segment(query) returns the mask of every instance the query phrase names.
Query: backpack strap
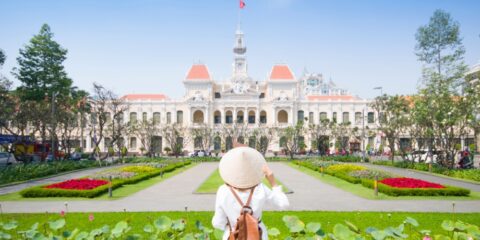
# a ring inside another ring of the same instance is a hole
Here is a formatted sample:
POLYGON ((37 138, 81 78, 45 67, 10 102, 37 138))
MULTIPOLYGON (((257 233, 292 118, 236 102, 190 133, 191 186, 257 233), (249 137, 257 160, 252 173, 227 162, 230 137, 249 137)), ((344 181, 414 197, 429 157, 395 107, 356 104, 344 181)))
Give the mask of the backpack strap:
POLYGON ((228 185, 229 188, 232 193, 236 199, 239 204, 243 207, 249 207, 250 204, 252 199, 254 190, 256 186, 255 186, 250 189, 250 193, 246 203, 244 204, 243 202, 235 191, 232 186, 228 185))

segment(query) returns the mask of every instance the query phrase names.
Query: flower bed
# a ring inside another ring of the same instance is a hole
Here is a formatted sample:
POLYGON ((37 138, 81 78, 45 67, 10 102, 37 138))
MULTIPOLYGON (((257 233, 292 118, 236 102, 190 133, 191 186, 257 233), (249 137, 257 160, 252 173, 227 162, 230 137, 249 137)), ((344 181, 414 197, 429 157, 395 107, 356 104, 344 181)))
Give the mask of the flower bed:
MULTIPOLYGON (((441 166, 437 164, 432 164, 432 172, 435 173, 447 176, 469 180, 473 181, 480 182, 480 169, 449 169, 445 167, 441 166)), ((428 172, 429 170, 429 165, 424 163, 413 163, 410 161, 398 161, 393 163, 390 161, 375 161, 372 163, 378 165, 391 166, 401 168, 413 169, 428 172)))
POLYGON ((387 178, 380 181, 382 183, 389 186, 399 188, 445 188, 445 186, 439 184, 433 183, 426 181, 421 180, 412 178, 408 178, 402 177, 404 178, 387 178))
MULTIPOLYGON (((421 188, 420 186, 434 186, 439 184, 431 183, 435 185, 427 185, 424 181, 417 179, 403 182, 412 186, 419 186, 416 188, 402 188, 391 186, 385 183, 395 182, 399 185, 398 181, 392 180, 381 182, 386 179, 400 179, 398 178, 391 178, 391 175, 382 171, 372 170, 365 167, 351 164, 333 163, 324 168, 324 173, 341 179, 354 184, 361 184, 366 187, 374 189, 374 178, 368 177, 377 174, 379 180, 378 187, 378 191, 391 196, 467 196, 470 194, 470 190, 456 187, 439 185, 444 188, 436 188, 432 187, 428 188, 421 188), (372 171, 368 173, 364 173, 367 171, 372 171)), ((322 164, 314 161, 294 161, 295 164, 306 167, 319 172, 321 171, 322 164)))
POLYGON ((108 181, 102 180, 91 179, 85 178, 87 179, 73 179, 62 182, 49 185, 48 185, 43 188, 52 189, 64 189, 85 190, 90 190, 109 183, 108 181))
MULTIPOLYGON (((24 197, 32 198, 41 197, 74 197, 93 198, 108 192, 109 184, 105 184, 92 189, 86 190, 68 189, 50 188, 46 188, 45 189, 46 185, 32 187, 23 190, 19 193, 24 197)), ((164 173, 171 172, 178 168, 182 167, 191 163, 189 160, 184 162, 179 162, 171 163, 164 167, 156 169, 150 172, 142 174, 138 174, 132 177, 123 179, 116 179, 112 180, 112 189, 115 189, 127 184, 134 184, 139 182, 159 175, 164 173)))

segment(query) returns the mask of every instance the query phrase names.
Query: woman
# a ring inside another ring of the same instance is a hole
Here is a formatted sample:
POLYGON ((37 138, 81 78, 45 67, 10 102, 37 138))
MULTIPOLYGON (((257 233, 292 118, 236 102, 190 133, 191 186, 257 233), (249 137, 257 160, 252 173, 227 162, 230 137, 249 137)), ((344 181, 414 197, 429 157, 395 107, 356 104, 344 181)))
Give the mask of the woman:
POLYGON ((264 158, 259 152, 252 148, 246 147, 237 147, 226 153, 222 158, 219 164, 219 171, 221 176, 225 183, 219 187, 216 197, 215 213, 211 224, 216 228, 224 231, 223 239, 227 240, 230 234, 230 230, 235 228, 236 222, 242 207, 236 198, 235 193, 239 198, 245 204, 252 193, 250 205, 253 211, 253 216, 259 220, 259 226, 262 231, 262 239, 268 239, 267 229, 261 219, 263 209, 268 206, 272 206, 280 209, 284 209, 289 206, 289 202, 280 185, 277 185, 273 173, 267 164, 264 158), (265 176, 272 187, 271 190, 261 182, 265 176))

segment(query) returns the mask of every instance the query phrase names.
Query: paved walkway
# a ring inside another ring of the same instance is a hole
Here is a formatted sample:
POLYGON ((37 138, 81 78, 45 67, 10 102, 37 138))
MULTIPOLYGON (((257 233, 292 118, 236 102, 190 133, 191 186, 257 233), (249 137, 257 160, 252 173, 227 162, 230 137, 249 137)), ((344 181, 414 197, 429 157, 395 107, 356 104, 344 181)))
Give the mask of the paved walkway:
POLYGON ((472 190, 470 191, 480 192, 480 184, 471 183, 459 180, 443 177, 438 176, 409 169, 398 168, 394 167, 380 165, 376 165, 368 163, 356 163, 356 164, 365 166, 374 169, 376 169, 388 172, 405 177, 416 178, 445 185, 456 186, 472 190))
MULTIPOLYGON (((68 205, 69 211, 84 212, 125 211, 184 211, 186 206, 188 210, 203 211, 213 211, 215 202, 215 194, 192 194, 195 190, 217 167, 219 163, 202 163, 181 173, 123 199, 111 201, 105 200, 99 200, 69 201, 68 205)), ((271 168, 277 177, 291 189, 295 192, 288 195, 290 202, 290 210, 320 210, 343 211, 382 211, 451 212, 451 201, 429 200, 414 201, 410 200, 367 200, 322 182, 317 179, 283 163, 271 163, 271 168)), ((0 202, 4 212, 59 212, 64 209, 64 201, 18 201, 14 202, 0 202)), ((456 201, 456 212, 480 212, 480 201, 456 201)))
POLYGON ((78 178, 86 176, 91 175, 98 172, 104 171, 111 168, 117 167, 120 165, 115 165, 113 166, 103 167, 77 171, 61 175, 37 180, 33 180, 22 183, 0 188, 0 195, 10 193, 17 192, 29 187, 34 186, 59 182, 74 178, 78 178))

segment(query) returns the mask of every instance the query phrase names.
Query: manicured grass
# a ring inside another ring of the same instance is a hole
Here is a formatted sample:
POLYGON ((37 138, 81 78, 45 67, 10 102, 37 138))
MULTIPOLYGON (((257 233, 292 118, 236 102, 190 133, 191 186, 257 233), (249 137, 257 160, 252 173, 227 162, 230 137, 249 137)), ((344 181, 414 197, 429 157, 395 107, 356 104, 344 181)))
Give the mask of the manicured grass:
POLYGON ((305 167, 300 166, 290 162, 288 165, 293 168, 301 171, 320 180, 321 181, 334 186, 343 190, 364 198, 368 199, 377 200, 476 200, 480 199, 480 193, 471 191, 470 196, 463 197, 455 196, 400 196, 396 197, 387 195, 382 193, 378 193, 378 196, 375 196, 373 189, 367 188, 360 184, 353 184, 339 178, 325 174, 323 175, 319 172, 310 169, 305 167))
POLYGON ((21 196, 19 192, 10 193, 8 194, 0 195, 0 201, 64 201, 68 200, 72 201, 93 200, 116 200, 121 198, 126 197, 162 181, 168 178, 183 172, 188 169, 196 165, 197 164, 192 163, 176 170, 166 173, 161 176, 154 177, 134 184, 128 184, 114 190, 113 192, 113 196, 111 199, 108 195, 108 193, 103 194, 97 197, 91 199, 85 198, 61 197, 39 198, 25 198, 21 196))
MULTIPOLYGON (((216 169, 197 189, 194 193, 211 194, 215 194, 220 186, 225 183, 224 182, 220 176, 218 169, 216 169)), ((286 193, 292 193, 292 191, 285 186, 277 179, 276 180, 276 181, 278 185, 282 185, 283 191, 286 193)), ((263 179, 263 184, 269 187, 271 187, 270 185, 266 179, 263 179)))
MULTIPOLYGON (((412 217, 420 223, 419 230, 426 229, 432 230, 432 234, 447 234, 441 227, 442 220, 459 220, 467 223, 476 224, 480 223, 480 213, 404 213, 394 212, 390 213, 386 212, 335 212, 313 211, 299 211, 297 212, 263 212, 262 221, 269 227, 275 227, 279 229, 281 233, 280 239, 283 239, 288 231, 282 220, 283 215, 294 215, 300 218, 304 223, 313 222, 320 222, 323 230, 327 232, 331 232, 334 225, 338 223, 344 224, 345 220, 353 223, 363 231, 370 226, 382 229, 391 226, 397 226, 403 222, 406 217, 412 217)), ((195 221, 199 221, 208 228, 213 228, 210 223, 214 212, 123 212, 89 213, 67 213, 65 215, 67 222, 66 228, 70 230, 77 228, 82 231, 86 231, 101 227, 105 225, 112 227, 118 222, 123 220, 127 220, 132 229, 129 233, 132 234, 136 233, 143 234, 143 228, 145 224, 150 223, 161 216, 166 216, 172 219, 184 219, 187 223, 186 232, 199 232, 195 228, 195 221), (90 214, 93 214, 94 220, 90 222, 88 219, 90 214)), ((41 230, 47 221, 60 219, 59 213, 50 213, 48 214, 3 214, 0 221, 15 220, 19 222, 19 230, 23 230, 28 228, 37 222, 40 223, 39 227, 41 230)))

